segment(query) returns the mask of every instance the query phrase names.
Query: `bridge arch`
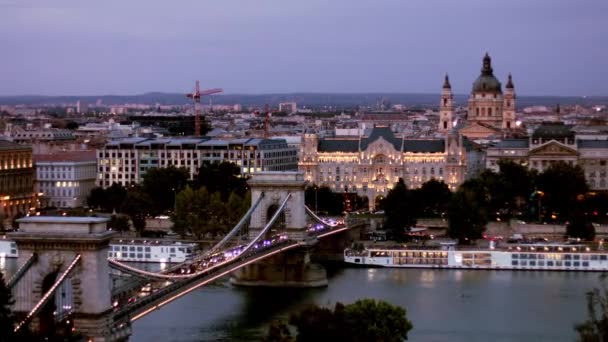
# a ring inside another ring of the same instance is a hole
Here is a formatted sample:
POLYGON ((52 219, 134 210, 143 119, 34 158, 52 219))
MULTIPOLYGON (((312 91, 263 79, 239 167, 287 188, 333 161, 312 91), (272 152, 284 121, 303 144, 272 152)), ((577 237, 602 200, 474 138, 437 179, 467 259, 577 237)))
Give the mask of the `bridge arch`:
POLYGON ((288 195, 291 195, 284 210, 284 225, 286 234, 293 239, 303 239, 306 234, 306 217, 304 195, 304 190, 307 183, 304 179, 304 173, 292 171, 290 172, 272 172, 265 172, 255 173, 248 183, 251 189, 252 197, 252 203, 256 203, 259 198, 263 197, 260 203, 252 214, 249 230, 250 237, 254 237, 259 231, 263 229, 270 220, 274 212, 270 209, 278 208, 288 195))
POLYGON ((14 310, 20 321, 17 328, 30 321, 42 333, 54 329, 53 324, 69 311, 74 328, 87 339, 98 341, 109 341, 124 340, 130 333, 130 326, 121 331, 110 329, 112 308, 109 269, 107 258, 110 240, 115 233, 107 230, 106 224, 109 219, 94 217, 54 217, 32 216, 19 219, 20 228, 18 232, 9 233, 9 238, 16 242, 19 250, 18 265, 30 265, 15 282, 12 289, 15 301, 14 310), (33 255, 36 261, 31 262, 33 255))

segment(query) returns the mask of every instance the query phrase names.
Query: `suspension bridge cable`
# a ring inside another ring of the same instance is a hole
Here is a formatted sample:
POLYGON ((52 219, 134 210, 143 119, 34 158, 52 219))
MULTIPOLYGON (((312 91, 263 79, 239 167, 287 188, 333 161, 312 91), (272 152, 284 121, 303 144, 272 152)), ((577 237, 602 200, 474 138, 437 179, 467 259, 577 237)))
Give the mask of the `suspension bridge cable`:
POLYGON ((32 264, 38 260, 38 255, 35 251, 18 270, 9 280, 7 283, 7 288, 12 289, 19 281, 25 274, 28 271, 32 264))
POLYGON ((30 321, 48 301, 56 290, 63 282, 68 275, 74 268, 81 258, 81 254, 77 254, 74 259, 67 268, 61 275, 59 278, 51 287, 42 297, 34 307, 20 323, 15 327, 14 332, 19 331, 21 327, 30 321))
POLYGON ((258 234, 241 252, 241 255, 245 253, 272 227, 279 216, 283 211, 287 203, 291 196, 291 192, 290 194, 289 192, 277 210, 274 214, 271 219, 267 224, 258 234))
POLYGON ((259 204, 262 200, 265 195, 263 191, 260 196, 247 212, 232 230, 219 242, 209 250, 202 255, 206 256, 212 254, 219 249, 239 231, 250 218, 253 213, 259 204))

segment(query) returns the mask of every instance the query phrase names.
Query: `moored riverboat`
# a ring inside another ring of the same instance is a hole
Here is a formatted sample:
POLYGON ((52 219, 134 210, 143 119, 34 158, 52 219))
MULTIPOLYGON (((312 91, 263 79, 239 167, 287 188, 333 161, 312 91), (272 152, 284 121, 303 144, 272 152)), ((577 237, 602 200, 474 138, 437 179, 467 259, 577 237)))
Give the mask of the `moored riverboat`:
POLYGON ((18 252, 16 244, 14 241, 6 239, 4 236, 0 236, 0 258, 17 258, 18 256, 18 252))
POLYGON ((381 248, 371 247, 358 250, 354 249, 345 249, 344 254, 344 261, 349 264, 382 267, 420 268, 470 269, 491 270, 548 270, 571 271, 608 271, 608 251, 593 249, 585 245, 555 244, 550 243, 538 244, 525 244, 491 248, 458 247, 453 243, 444 243, 437 247, 408 247, 402 246, 381 248))
POLYGON ((118 261, 129 262, 146 262, 169 263, 180 263, 188 260, 192 258, 197 248, 197 244, 162 240, 119 240, 110 242, 110 248, 108 252, 108 257, 118 261))

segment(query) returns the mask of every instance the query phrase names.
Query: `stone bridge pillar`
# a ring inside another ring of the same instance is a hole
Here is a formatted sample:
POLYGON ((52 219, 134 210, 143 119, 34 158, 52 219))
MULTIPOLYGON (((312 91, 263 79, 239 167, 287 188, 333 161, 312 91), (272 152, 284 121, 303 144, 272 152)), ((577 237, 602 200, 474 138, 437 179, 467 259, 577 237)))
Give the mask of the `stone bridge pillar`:
MULTIPOLYGON (((280 206, 287 195, 291 194, 284 211, 285 215, 285 232, 291 240, 305 240, 307 224, 306 219, 304 191, 306 184, 303 172, 291 172, 267 172, 255 173, 248 183, 251 189, 253 204, 264 192, 264 197, 252 215, 249 227, 249 235, 252 239, 265 227, 270 218, 269 208, 280 206)), ((232 283, 236 285, 249 286, 290 287, 318 287, 327 285, 327 279, 325 269, 318 265, 310 263, 310 253, 309 246, 294 250, 290 250, 244 267, 233 273, 232 283)))
POLYGON ((293 239, 304 239, 306 232, 306 220, 304 190, 307 183, 302 172, 282 172, 273 171, 265 172, 255 173, 248 183, 251 189, 252 197, 252 203, 256 202, 263 192, 264 194, 263 199, 252 214, 249 230, 250 237, 254 237, 266 224, 270 220, 269 213, 269 208, 272 206, 278 207, 283 201, 288 194, 291 194, 284 211, 285 215, 285 229, 288 236, 293 239))
MULTIPOLYGON (((106 229, 108 219, 95 217, 51 217, 33 216, 23 218, 18 220, 20 227, 18 232, 9 233, 9 238, 16 242, 19 250, 18 264, 22 266, 35 252, 39 256, 36 260, 13 288, 13 295, 15 299, 14 309, 16 314, 23 317, 34 307, 44 294, 43 284, 48 275, 58 278, 67 268, 77 255, 81 255, 80 261, 65 280, 71 290, 74 326, 76 332, 82 334, 87 341, 126 341, 130 333, 130 327, 125 327, 119 331, 112 329, 113 317, 111 298, 111 286, 109 265, 107 260, 110 240, 115 233, 106 229)), ((33 327, 39 323, 34 318, 33 327)), ((55 281, 50 279, 51 285, 55 281)))

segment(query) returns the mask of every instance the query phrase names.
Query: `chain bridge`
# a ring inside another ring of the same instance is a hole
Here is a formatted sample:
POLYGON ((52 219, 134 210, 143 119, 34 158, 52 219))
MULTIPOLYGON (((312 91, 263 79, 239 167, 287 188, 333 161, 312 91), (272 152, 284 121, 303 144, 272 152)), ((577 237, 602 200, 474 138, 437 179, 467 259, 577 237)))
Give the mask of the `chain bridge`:
POLYGON ((89 341, 126 341, 131 333, 131 323, 185 295, 218 279, 231 274, 233 284, 248 286, 327 286, 325 270, 310 262, 309 252, 319 240, 352 229, 350 222, 327 223, 304 205, 304 188, 306 183, 301 172, 265 172, 254 175, 249 182, 252 193, 252 205, 245 215, 217 244, 206 250, 200 250, 192 259, 159 272, 144 271, 108 257, 109 243, 115 233, 107 230, 105 218, 89 217, 28 217, 20 219, 20 231, 10 234, 10 238, 16 241, 19 249, 19 268, 7 283, 15 299, 14 310, 19 318, 16 331, 26 326, 42 333, 59 329, 83 334, 89 341))

